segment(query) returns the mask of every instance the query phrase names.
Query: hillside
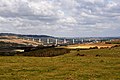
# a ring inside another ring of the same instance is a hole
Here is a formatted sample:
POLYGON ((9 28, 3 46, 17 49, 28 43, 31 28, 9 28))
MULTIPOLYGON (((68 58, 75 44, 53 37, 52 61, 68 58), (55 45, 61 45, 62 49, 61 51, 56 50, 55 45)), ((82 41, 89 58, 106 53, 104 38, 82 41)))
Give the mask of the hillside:
POLYGON ((26 39, 16 36, 12 36, 8 35, 10 36, 0 36, 0 42, 13 43, 20 44, 28 46, 30 45, 35 46, 43 44, 42 43, 30 40, 26 40, 26 39))

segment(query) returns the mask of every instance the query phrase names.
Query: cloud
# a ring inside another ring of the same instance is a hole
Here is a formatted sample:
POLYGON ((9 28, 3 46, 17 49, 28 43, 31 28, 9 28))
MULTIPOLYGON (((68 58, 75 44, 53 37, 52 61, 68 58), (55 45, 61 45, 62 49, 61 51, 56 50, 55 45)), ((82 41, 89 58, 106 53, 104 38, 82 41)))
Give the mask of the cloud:
POLYGON ((46 34, 56 36, 108 36, 107 32, 108 34, 109 32, 109 36, 118 36, 117 32, 118 33, 120 33, 120 22, 119 24, 120 18, 120 4, 119 0, 1 0, 0 7, 0 32, 9 32, 27 34, 46 34), (113 34, 110 34, 111 30, 113 34), (97 34, 94 33, 96 32, 97 34))

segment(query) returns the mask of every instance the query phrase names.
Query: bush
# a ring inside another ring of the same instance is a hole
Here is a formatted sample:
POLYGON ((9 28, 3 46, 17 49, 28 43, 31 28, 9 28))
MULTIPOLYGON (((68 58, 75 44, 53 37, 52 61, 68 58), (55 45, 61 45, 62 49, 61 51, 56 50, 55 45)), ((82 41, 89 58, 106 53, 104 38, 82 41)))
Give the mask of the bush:
POLYGON ((0 52, 0 56, 14 56, 16 54, 13 52, 0 52))
POLYGON ((98 49, 98 47, 96 46, 94 47, 90 47, 90 49, 98 49))

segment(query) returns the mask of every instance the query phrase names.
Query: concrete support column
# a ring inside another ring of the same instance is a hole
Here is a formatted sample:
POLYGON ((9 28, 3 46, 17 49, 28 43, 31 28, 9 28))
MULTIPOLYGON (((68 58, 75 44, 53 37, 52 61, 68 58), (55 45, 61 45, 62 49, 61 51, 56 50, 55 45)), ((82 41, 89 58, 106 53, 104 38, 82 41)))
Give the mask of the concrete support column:
POLYGON ((58 43, 58 39, 56 39, 56 46, 58 43))
POLYGON ((39 38, 39 42, 42 42, 41 38, 40 40, 39 38))
POLYGON ((75 43, 75 39, 73 39, 73 45, 75 43))
POLYGON ((83 38, 81 42, 83 43, 84 42, 83 38))
POLYGON ((35 41, 34 37, 32 40, 33 41, 35 41))
POLYGON ((51 43, 50 42, 50 39, 47 39, 47 44, 51 43))
POLYGON ((64 44, 68 43, 67 42, 65 38, 64 40, 64 44))

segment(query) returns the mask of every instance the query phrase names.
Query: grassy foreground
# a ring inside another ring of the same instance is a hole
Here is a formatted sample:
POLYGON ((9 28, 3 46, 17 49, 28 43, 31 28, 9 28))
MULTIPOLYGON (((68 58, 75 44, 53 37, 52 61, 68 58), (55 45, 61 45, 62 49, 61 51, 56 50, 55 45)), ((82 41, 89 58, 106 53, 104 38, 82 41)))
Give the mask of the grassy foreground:
POLYGON ((93 50, 83 50, 78 51, 76 50, 70 52, 72 53, 54 57, 32 57, 14 56, 1 56, 0 59, 0 80, 120 80, 120 47, 118 48, 109 49, 93 50), (77 54, 84 54, 84 56, 77 56, 77 54), (95 55, 100 55, 98 56, 95 55))

